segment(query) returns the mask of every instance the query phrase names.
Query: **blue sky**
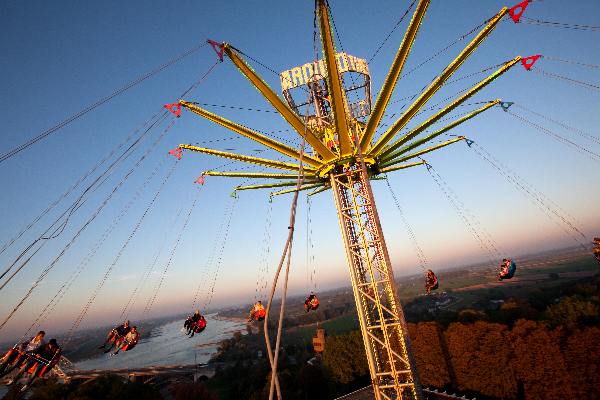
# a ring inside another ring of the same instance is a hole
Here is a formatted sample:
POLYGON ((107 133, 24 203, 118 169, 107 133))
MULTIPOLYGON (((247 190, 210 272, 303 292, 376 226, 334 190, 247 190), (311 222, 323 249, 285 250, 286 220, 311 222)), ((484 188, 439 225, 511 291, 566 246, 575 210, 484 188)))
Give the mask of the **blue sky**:
MULTIPOLYGON (((0 152, 4 153, 147 71, 208 38, 228 42, 277 71, 312 61, 313 2, 111 2, 89 3, 61 1, 57 2, 2 2, 0 16, 1 79, 0 113, 3 123, 0 152)), ((154 288, 194 195, 200 197, 150 316, 190 309, 196 285, 211 278, 215 266, 205 267, 236 181, 209 177, 201 191, 192 183, 201 172, 221 165, 225 161, 187 152, 125 252, 82 326, 92 326, 116 319, 144 269, 164 242, 156 269, 143 290, 131 316, 137 317, 154 288)), ((173 101, 215 61, 215 53, 208 46, 0 165, 2 190, 0 242, 5 243, 86 171, 163 105, 173 101)), ((523 124, 496 107, 453 131, 475 140, 574 217, 589 237, 600 229, 598 162, 523 124)), ((560 228, 462 142, 427 157, 506 254, 517 254, 574 243, 560 228)), ((212 146, 252 155, 260 146, 184 112, 173 128, 63 258, 1 333, 0 338, 22 333, 73 270, 170 149, 180 144, 223 139, 212 146)), ((424 167, 396 173, 389 178, 420 243, 434 269, 449 268, 486 258, 424 167)), ((472 99, 480 102, 501 97, 598 136, 600 93, 551 79, 517 66, 472 99)), ((459 77, 522 55, 541 54, 552 57, 600 65, 597 32, 561 29, 514 23, 506 19, 454 76, 459 77)), ((267 192, 244 192, 236 203, 212 305, 228 305, 253 300, 268 206, 267 192)), ((174 160, 169 157, 48 320, 46 327, 59 330, 70 325, 152 198, 174 160)), ((432 1, 406 66, 408 70, 509 3, 494 0, 432 1)), ((344 49, 355 56, 369 58, 410 2, 385 0, 366 10, 363 1, 330 2, 344 49)), ((347 285, 348 276, 331 193, 313 197, 312 224, 317 289, 347 285)), ((156 136, 158 130, 75 215, 64 233, 42 249, 17 279, 0 292, 0 315, 4 316, 156 136)), ((268 110, 269 106, 226 59, 187 100, 268 110)), ((419 272, 416 255, 384 182, 373 183, 396 275, 419 272)), ((532 3, 524 15, 544 20, 597 25, 600 3, 590 0, 567 7, 559 0, 532 3)), ((462 42, 397 84, 394 100, 411 95, 428 83, 461 50, 462 42)), ((306 291, 306 198, 301 196, 290 289, 293 294, 306 291)), ((229 118, 267 133, 288 128, 276 114, 206 107, 229 118)), ((269 263, 271 272, 285 239, 290 197, 274 199, 269 263)), ((370 65, 374 94, 378 91, 406 26, 405 20, 370 65)), ((597 84, 598 70, 542 59, 536 66, 546 71, 597 84)), ((598 154, 600 146, 515 107, 518 112, 598 154)), ((3 267, 52 221, 52 213, 0 258, 3 267)), ((481 79, 483 74, 445 87, 430 102, 434 104, 481 79)), ((278 78, 257 64, 255 69, 279 92, 278 78)), ((291 132, 281 132, 278 136, 300 143, 291 132)), ((400 109, 401 101, 390 106, 389 112, 400 109)))

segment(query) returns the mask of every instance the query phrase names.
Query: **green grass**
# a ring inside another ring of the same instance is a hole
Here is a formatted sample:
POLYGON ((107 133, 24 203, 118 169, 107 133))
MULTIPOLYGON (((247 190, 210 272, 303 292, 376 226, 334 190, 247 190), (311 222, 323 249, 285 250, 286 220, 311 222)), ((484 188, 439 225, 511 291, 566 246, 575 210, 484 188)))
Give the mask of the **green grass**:
MULTIPOLYGON (((359 325, 356 313, 352 313, 347 315, 342 316, 320 323, 319 326, 325 329, 327 335, 337 335, 358 329, 359 325)), ((303 326, 294 331, 293 334, 308 342, 312 339, 316 329, 316 325, 309 326, 303 326)))

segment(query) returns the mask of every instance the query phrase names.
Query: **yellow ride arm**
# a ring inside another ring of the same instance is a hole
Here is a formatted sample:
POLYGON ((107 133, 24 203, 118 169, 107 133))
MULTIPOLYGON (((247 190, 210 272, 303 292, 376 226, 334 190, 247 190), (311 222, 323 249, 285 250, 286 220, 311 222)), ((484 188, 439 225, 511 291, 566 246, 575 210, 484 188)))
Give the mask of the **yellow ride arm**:
POLYGON ((445 82, 462 64, 493 30, 508 11, 508 7, 503 7, 499 13, 495 15, 483 29, 465 48, 444 70, 414 102, 368 151, 367 155, 376 155, 380 153, 388 142, 391 141, 398 131, 402 129, 427 102, 442 86, 445 82))
POLYGON ((439 129, 427 136, 419 140, 410 143, 410 144, 403 147, 394 152, 384 154, 379 158, 383 161, 391 160, 419 146, 452 129, 497 104, 502 100, 498 99, 490 102, 476 110, 461 117, 453 121, 447 125, 439 129))
POLYGON ((400 163, 422 155, 439 149, 447 146, 452 144, 467 139, 463 136, 459 136, 459 137, 439 144, 410 154, 396 159, 381 163, 381 167, 383 168, 398 164, 400 163))
POLYGON ((235 123, 220 116, 210 112, 189 102, 181 100, 179 104, 196 114, 206 119, 222 126, 242 136, 246 137, 266 146, 283 154, 298 160, 302 158, 304 162, 314 167, 319 167, 322 165, 321 161, 314 158, 307 154, 302 155, 295 149, 239 124, 235 123))
POLYGON ((465 93, 422 123, 417 127, 413 129, 389 146, 380 151, 377 155, 381 156, 389 153, 419 134, 427 128, 470 98, 486 86, 499 77, 521 60, 521 56, 517 56, 512 60, 506 63, 492 74, 481 81, 465 93))
POLYGON ((404 37, 399 47, 393 62, 379 94, 366 125, 361 140, 361 151, 366 152, 370 144, 376 130, 386 109, 393 92, 398 79, 402 71, 411 49, 417 34, 430 2, 430 0, 420 0, 404 37))
MULTIPOLYGON (((299 165, 279 161, 244 155, 199 147, 188 144, 181 144, 179 148, 207 154, 230 159, 269 167, 282 169, 295 171, 299 171, 299 165)), ((314 174, 315 170, 311 168, 305 168, 309 173, 314 174)))
POLYGON ((323 45, 324 62, 327 69, 328 84, 331 108, 333 112, 334 122, 340 146, 340 156, 344 157, 352 154, 354 146, 350 137, 347 119, 347 114, 345 96, 336 59, 336 54, 330 22, 328 7, 325 0, 318 0, 318 17, 321 37, 323 45))
POLYGON ((260 77, 237 53, 229 44, 224 43, 224 52, 245 77, 252 83, 263 96, 296 131, 301 137, 305 137, 306 141, 310 144, 315 152, 323 157, 324 161, 330 161, 336 158, 335 154, 321 142, 317 136, 308 128, 298 115, 293 112, 260 77))

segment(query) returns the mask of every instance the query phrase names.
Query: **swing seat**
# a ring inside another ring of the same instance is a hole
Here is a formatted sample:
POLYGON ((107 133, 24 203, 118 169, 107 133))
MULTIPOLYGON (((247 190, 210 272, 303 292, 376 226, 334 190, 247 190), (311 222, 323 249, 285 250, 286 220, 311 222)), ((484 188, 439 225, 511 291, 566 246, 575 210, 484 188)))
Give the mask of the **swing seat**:
POLYGON ((315 295, 312 295, 312 297, 313 298, 309 297, 305 300, 304 307, 305 311, 308 312, 311 310, 317 310, 320 304, 319 301, 315 295))
POLYGON ((7 351, 3 357, 3 359, 6 359, 9 364, 12 364, 21 353, 21 352, 14 348, 11 348, 11 349, 7 351))
POLYGON ((36 362, 26 371, 30 374, 33 374, 38 366, 41 364, 44 366, 38 372, 36 376, 39 378, 44 376, 58 364, 61 355, 61 351, 58 351, 51 360, 47 360, 39 356, 32 356, 30 357, 35 358, 36 362))
POLYGON ((205 319, 202 319, 196 322, 192 322, 192 329, 194 333, 200 333, 205 330, 207 324, 205 319))
POLYGON ((3 359, 7 359, 8 364, 12 366, 14 366, 18 368, 22 366, 25 362, 27 359, 27 357, 23 357, 21 356, 26 355, 24 352, 15 348, 12 348, 6 352, 3 359))
POLYGON ((124 336, 120 335, 116 330, 117 329, 112 329, 109 333, 108 337, 109 335, 108 343, 111 343, 109 344, 120 342, 118 341, 123 340, 124 336))
POLYGON ((512 261, 508 269, 505 273, 500 273, 499 277, 501 280, 512 279, 516 271, 516 264, 513 262, 512 261))
POLYGON ((262 310, 257 310, 254 314, 254 319, 258 321, 263 321, 266 315, 266 310, 264 309, 260 309, 262 310))
POLYGON ((128 351, 132 349, 137 345, 138 341, 139 340, 134 340, 136 341, 129 342, 125 342, 121 347, 121 351, 128 351))
POLYGON ((425 282, 425 287, 428 292, 432 290, 435 290, 439 288, 439 282, 437 277, 433 271, 432 270, 428 270, 426 275, 425 282))

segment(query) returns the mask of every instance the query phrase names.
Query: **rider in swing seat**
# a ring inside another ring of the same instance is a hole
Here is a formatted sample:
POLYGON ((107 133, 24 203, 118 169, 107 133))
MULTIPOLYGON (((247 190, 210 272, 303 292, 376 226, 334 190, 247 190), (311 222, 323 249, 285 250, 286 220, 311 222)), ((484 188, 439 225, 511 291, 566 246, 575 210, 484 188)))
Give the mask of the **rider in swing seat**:
POLYGON ((49 342, 41 346, 34 352, 28 355, 28 359, 22 366, 16 376, 7 383, 7 385, 11 385, 19 380, 25 372, 29 372, 29 378, 21 389, 22 392, 26 391, 31 385, 35 379, 41 376, 55 365, 60 358, 61 349, 58 345, 56 339, 51 339, 49 342))
POLYGON ((513 261, 509 259, 503 259, 503 263, 501 265, 499 276, 499 280, 501 281, 507 279, 511 279, 514 275, 516 271, 516 263, 513 261))
POLYGON ((248 322, 250 322, 254 320, 260 321, 264 320, 266 313, 266 311, 260 300, 253 305, 248 318, 248 322))
POLYGON ((0 377, 5 376, 15 369, 21 366, 23 362, 27 359, 27 354, 36 352, 45 342, 43 339, 45 335, 45 331, 39 331, 36 335, 27 342, 23 342, 7 352, 0 362, 0 377))
POLYGON ((437 277, 432 270, 428 269, 426 273, 426 281, 425 285, 427 292, 428 296, 430 294, 431 290, 435 290, 439 288, 439 283, 437 277))
POLYGON ((312 310, 316 310, 319 306, 319 301, 314 293, 311 291, 309 295, 305 300, 304 304, 304 308, 307 313, 312 310))
POLYGON ((116 344, 116 350, 112 355, 117 355, 120 350, 128 351, 134 348, 137 344, 139 340, 140 335, 138 331, 136 326, 133 326, 129 332, 121 339, 118 340, 116 344))
POLYGON ((190 334, 190 337, 193 337, 195 333, 199 333, 203 331, 206 326, 206 320, 199 310, 196 310, 194 314, 191 318, 191 322, 188 327, 188 334, 190 334))
POLYGON ((99 347, 99 349, 104 349, 106 353, 110 352, 115 344, 115 342, 124 337, 129 333, 131 329, 129 320, 125 320, 123 324, 116 327, 111 330, 102 346, 99 347), (111 344, 107 350, 106 348, 107 344, 111 344))

